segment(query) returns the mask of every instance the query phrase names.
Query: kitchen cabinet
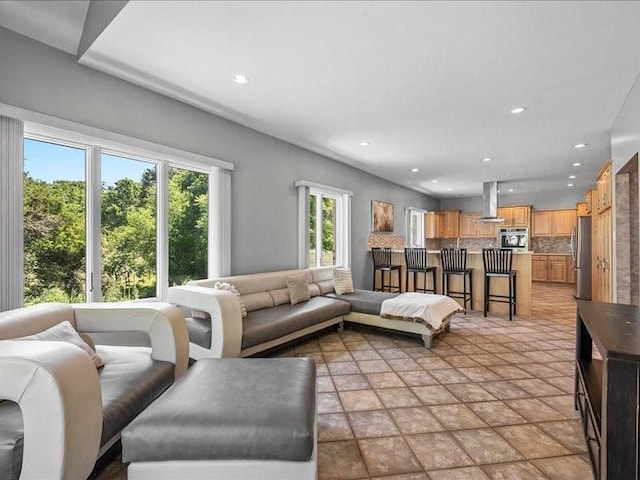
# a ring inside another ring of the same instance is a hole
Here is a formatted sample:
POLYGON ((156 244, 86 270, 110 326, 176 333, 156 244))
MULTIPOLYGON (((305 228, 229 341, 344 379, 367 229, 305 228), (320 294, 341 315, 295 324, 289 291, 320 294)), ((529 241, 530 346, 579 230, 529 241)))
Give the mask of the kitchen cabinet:
POLYGON ((570 255, 560 254, 534 254, 532 257, 532 281, 558 283, 575 283, 575 279, 573 273, 573 261, 570 255))
POLYGON ((587 203, 585 202, 580 202, 576 204, 576 210, 577 210, 576 214, 578 217, 581 216, 587 216, 590 214, 587 210, 587 203))
POLYGON ((545 282, 547 281, 547 255, 532 255, 532 281, 545 282))
POLYGON ((571 236, 573 228, 576 222, 576 209, 567 209, 565 210, 558 210, 536 211, 532 212, 532 230, 531 234, 533 237, 540 236, 571 236))
POLYGON ((531 206, 509 206, 507 207, 499 207, 497 212, 499 217, 506 219, 502 225, 503 227, 530 227, 531 206))
POLYGON ((597 178, 597 185, 596 189, 597 193, 597 212, 600 213, 610 208, 612 204, 611 193, 612 188, 611 185, 611 162, 607 161, 600 172, 597 178))
POLYGON ((424 220, 425 224, 425 239, 432 239, 443 238, 444 230, 444 215, 440 212, 426 212, 424 220))
POLYGON ((585 194, 586 214, 591 215, 593 211, 597 210, 595 205, 597 197, 597 189, 591 188, 586 191, 585 194))
POLYGON ((459 238, 459 223, 460 211, 443 211, 444 219, 444 232, 443 238, 459 238))
POLYGON ((482 216, 481 213, 461 213, 459 216, 459 237, 464 238, 497 238, 497 226, 501 224, 491 223, 483 223, 479 224, 475 222, 482 216))
POLYGON ((595 232, 591 235, 594 242, 592 246, 594 258, 592 270, 592 301, 607 302, 612 302, 612 283, 611 260, 612 255, 611 248, 612 229, 611 216, 611 209, 608 209, 599 214, 595 215, 595 222, 592 223, 592 230, 595 223, 595 232))

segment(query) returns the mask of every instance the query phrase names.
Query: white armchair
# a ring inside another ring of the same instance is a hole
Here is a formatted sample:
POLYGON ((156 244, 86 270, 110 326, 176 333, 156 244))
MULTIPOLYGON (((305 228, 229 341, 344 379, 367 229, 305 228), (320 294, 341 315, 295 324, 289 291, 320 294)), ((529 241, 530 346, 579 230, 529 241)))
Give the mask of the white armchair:
POLYGON ((24 428, 21 480, 42 479, 86 479, 98 458, 119 438, 119 432, 109 440, 101 439, 103 424, 103 401, 99 374, 89 356, 75 345, 59 342, 29 341, 14 342, 5 340, 36 334, 64 321, 69 321, 78 331, 89 334, 101 332, 145 332, 149 337, 152 350, 144 355, 153 359, 173 364, 173 379, 180 377, 186 370, 188 362, 188 336, 184 318, 178 308, 163 303, 130 303, 126 304, 45 304, 0 313, 0 400, 9 400, 19 404, 24 428))

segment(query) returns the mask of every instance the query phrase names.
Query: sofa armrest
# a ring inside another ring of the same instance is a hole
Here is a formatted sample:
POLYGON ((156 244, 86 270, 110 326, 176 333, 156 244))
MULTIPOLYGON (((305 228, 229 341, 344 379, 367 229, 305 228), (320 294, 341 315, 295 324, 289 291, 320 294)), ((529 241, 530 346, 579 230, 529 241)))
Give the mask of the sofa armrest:
POLYGON ((170 362, 175 365, 175 379, 179 378, 186 370, 188 365, 188 334, 184 317, 179 309, 167 303, 157 302, 114 304, 105 303, 73 304, 77 331, 89 333, 127 331, 139 331, 147 333, 150 339, 153 359, 170 362))
POLYGON ((227 357, 240 357, 243 330, 241 313, 239 303, 235 295, 228 291, 189 285, 169 287, 167 301, 182 306, 203 311, 210 315, 212 324, 212 334, 210 356, 218 358, 227 357))
POLYGON ((92 472, 99 451, 102 428, 102 403, 97 371, 89 356, 76 346, 64 342, 12 341, 0 341, 0 399, 7 399, 18 403, 22 413, 24 428, 24 444, 21 480, 48 478, 52 479, 85 478, 92 472))

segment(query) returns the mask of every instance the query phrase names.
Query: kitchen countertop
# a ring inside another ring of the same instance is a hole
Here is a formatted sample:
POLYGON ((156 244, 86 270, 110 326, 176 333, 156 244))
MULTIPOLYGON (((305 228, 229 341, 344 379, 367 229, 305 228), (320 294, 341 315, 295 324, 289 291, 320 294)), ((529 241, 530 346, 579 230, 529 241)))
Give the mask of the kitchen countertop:
MULTIPOLYGON (((514 254, 519 255, 531 255, 535 253, 531 251, 521 252, 523 251, 521 251, 515 251, 514 254)), ((477 251, 467 250, 467 254, 480 255, 482 254, 482 251, 477 251)), ((428 255, 429 254, 440 254, 442 250, 427 250, 428 255)), ((394 253, 404 253, 404 249, 392 249, 393 254, 394 253)), ((553 255, 549 253, 545 254, 543 255, 553 255)), ((570 255, 569 253, 566 255, 570 255)))

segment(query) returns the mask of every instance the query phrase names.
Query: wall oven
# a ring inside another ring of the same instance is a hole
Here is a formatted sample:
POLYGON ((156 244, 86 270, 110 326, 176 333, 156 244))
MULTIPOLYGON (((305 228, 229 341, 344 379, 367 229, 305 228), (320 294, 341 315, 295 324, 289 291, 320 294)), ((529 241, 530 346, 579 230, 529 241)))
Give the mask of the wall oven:
POLYGON ((500 248, 508 248, 520 251, 528 251, 529 247, 528 245, 529 241, 529 232, 527 228, 509 228, 503 227, 499 229, 498 240, 498 244, 500 248))

